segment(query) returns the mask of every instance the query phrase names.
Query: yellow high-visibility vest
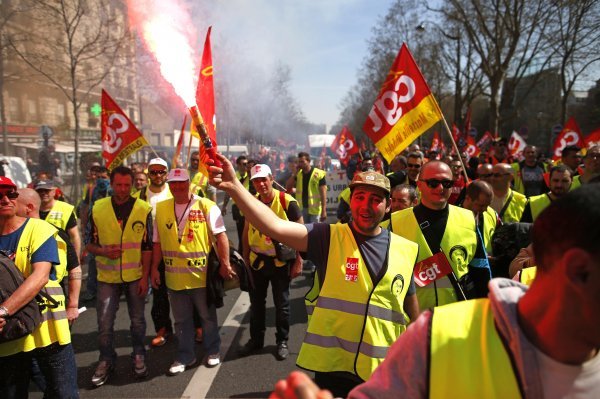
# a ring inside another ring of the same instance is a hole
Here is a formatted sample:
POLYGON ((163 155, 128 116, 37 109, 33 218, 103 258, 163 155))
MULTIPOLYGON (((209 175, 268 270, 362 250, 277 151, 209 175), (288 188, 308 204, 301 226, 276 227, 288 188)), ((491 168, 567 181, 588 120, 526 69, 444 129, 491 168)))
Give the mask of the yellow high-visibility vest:
MULTIPOLYGON (((299 201, 299 206, 301 210, 307 207, 309 215, 320 215, 322 210, 319 188, 319 181, 326 176, 326 172, 317 168, 314 168, 309 178, 308 189, 308 204, 301 204, 299 201)), ((303 173, 300 169, 297 174, 296 191, 296 198, 302 201, 303 191, 303 173)))
POLYGON ((46 216, 44 220, 60 229, 67 231, 66 227, 70 218, 73 213, 74 216, 74 206, 59 200, 55 200, 54 204, 50 211, 46 216))

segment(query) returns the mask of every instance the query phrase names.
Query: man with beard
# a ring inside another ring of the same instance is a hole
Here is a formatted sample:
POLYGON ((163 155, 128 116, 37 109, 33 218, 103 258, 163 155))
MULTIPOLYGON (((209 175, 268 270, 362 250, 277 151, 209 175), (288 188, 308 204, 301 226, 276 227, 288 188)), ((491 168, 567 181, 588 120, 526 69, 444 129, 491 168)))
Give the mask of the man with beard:
POLYGON ((528 202, 524 210, 521 222, 533 223, 541 212, 553 201, 565 195, 570 189, 572 181, 571 172, 570 168, 565 165, 554 166, 550 171, 550 192, 529 198, 528 202))
POLYGON ((385 357, 388 348, 405 329, 408 322, 419 314, 415 295, 408 291, 412 286, 412 275, 418 250, 417 245, 381 228, 379 224, 390 207, 390 185, 387 177, 375 172, 356 173, 350 185, 352 220, 350 224, 333 224, 317 223, 304 225, 280 219, 270 209, 248 193, 236 178, 232 165, 225 157, 219 155, 223 168, 211 167, 211 184, 229 193, 244 213, 248 221, 264 234, 307 255, 317 266, 314 284, 306 299, 309 316, 308 328, 297 361, 298 366, 315 371, 315 380, 329 389, 337 396, 346 396, 349 390, 368 378, 385 357))

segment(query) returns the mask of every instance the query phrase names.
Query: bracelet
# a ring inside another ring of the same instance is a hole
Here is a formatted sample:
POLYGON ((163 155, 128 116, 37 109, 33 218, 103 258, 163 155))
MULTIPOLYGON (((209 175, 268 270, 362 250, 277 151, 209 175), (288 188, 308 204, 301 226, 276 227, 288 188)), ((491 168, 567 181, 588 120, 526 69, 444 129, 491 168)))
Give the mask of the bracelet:
POLYGON ((10 315, 6 307, 2 306, 0 306, 0 317, 5 318, 9 316, 11 316, 10 315))

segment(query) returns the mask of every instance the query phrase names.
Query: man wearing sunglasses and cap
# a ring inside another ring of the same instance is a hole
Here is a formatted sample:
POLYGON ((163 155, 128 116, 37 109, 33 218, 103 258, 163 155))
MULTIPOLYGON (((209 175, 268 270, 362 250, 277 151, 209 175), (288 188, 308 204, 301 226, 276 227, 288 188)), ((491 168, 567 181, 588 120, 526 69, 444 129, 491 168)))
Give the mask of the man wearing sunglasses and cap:
POLYGON ((43 220, 28 218, 17 216, 17 199, 19 194, 13 181, 6 177, 0 177, 0 249, 12 259, 25 278, 24 281, 14 293, 0 304, 0 334, 6 325, 6 319, 17 312, 28 303, 43 289, 56 300, 57 306, 44 306, 42 313, 43 321, 35 327, 32 333, 18 339, 0 343, 0 396, 11 398, 27 397, 32 358, 35 357, 43 373, 47 385, 44 393, 46 397, 78 397, 77 382, 77 370, 65 308, 64 293, 56 278, 55 266, 60 263, 56 239, 56 228, 43 220))
POLYGON ((418 251, 417 245, 382 228, 379 224, 390 207, 390 183, 386 177, 378 173, 369 171, 355 174, 350 186, 352 191, 350 201, 352 220, 349 224, 333 224, 317 223, 304 225, 280 219, 264 204, 249 194, 237 180, 231 163, 219 154, 224 169, 211 167, 211 184, 227 192, 234 199, 246 216, 246 220, 262 233, 299 251, 306 252, 306 257, 315 263, 317 269, 312 290, 305 296, 309 318, 307 330, 297 361, 298 366, 315 372, 316 381, 337 395, 345 397, 352 388, 368 378, 385 357, 389 347, 406 328, 409 320, 414 320, 419 313, 415 295, 410 293, 413 271, 418 251))
POLYGON ((475 297, 484 297, 487 292, 487 283, 491 277, 482 239, 476 228, 475 218, 471 211, 448 204, 453 182, 453 175, 449 166, 441 161, 432 161, 424 165, 419 176, 418 187, 421 194, 421 203, 415 207, 393 213, 391 217, 392 232, 419 244, 419 269, 415 273, 423 271, 428 279, 416 289, 420 308, 425 309, 475 297), (449 263, 450 269, 448 274, 440 273, 440 262, 449 263))

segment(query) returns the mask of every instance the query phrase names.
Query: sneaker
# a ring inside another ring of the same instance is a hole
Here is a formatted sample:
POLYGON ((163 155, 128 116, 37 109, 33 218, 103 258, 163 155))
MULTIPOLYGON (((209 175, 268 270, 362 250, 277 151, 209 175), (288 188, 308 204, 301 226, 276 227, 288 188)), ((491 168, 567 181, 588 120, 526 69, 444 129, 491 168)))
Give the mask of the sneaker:
POLYGON ((202 343, 203 341, 203 331, 201 327, 197 328, 196 327, 195 342, 198 343, 202 343))
POLYGON ((134 371, 136 378, 144 378, 148 375, 148 371, 146 366, 145 363, 145 356, 143 355, 136 355, 133 359, 133 365, 134 371))
POLYGON ((255 352, 263 348, 264 344, 262 344, 252 339, 250 339, 245 345, 240 348, 239 347, 238 354, 241 356, 247 356, 254 352, 255 352))
POLYGON ((209 368, 215 367, 220 364, 220 356, 217 352, 217 354, 208 355, 207 357, 206 364, 209 368))
POLYGON ((98 387, 102 385, 107 381, 109 376, 112 372, 114 368, 113 364, 104 360, 99 362, 91 381, 94 386, 98 387))
POLYGON ((277 347, 276 356, 277 360, 284 360, 288 357, 289 353, 289 351, 288 346, 286 341, 283 341, 279 343, 278 342, 277 347))
POLYGON ((91 301, 95 299, 96 295, 88 291, 87 291, 81 295, 80 298, 82 301, 87 302, 91 301))
POLYGON ((193 360, 193 361, 186 365, 178 361, 174 361, 168 370, 167 373, 168 376, 174 376, 183 372, 188 368, 191 367, 196 363, 196 359, 193 360))
POLYGON ((159 347, 164 345, 171 334, 165 327, 158 329, 158 331, 156 337, 152 339, 151 344, 154 347, 159 347))

